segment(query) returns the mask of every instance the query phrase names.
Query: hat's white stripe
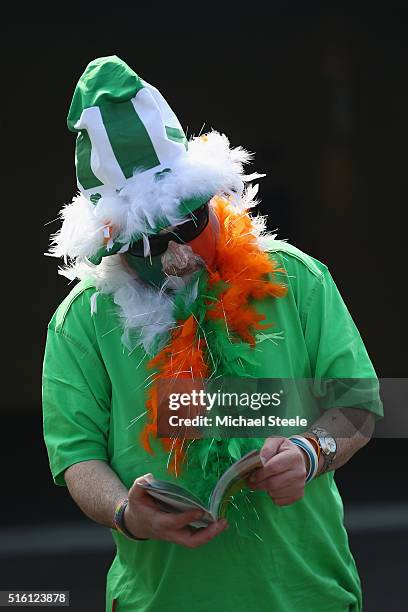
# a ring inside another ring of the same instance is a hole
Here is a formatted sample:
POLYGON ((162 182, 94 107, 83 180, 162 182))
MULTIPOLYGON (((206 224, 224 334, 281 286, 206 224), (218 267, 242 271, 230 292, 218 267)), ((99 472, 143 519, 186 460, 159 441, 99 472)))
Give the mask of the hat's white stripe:
POLYGON ((143 87, 131 101, 139 117, 143 123, 154 147, 156 154, 162 165, 172 167, 176 160, 186 155, 185 145, 169 139, 165 129, 165 125, 182 129, 174 114, 171 110, 167 103, 159 105, 159 101, 153 93, 148 87, 143 87))
POLYGON ((182 127, 177 117, 163 96, 158 89, 150 84, 143 80, 142 81, 144 87, 150 91, 160 110, 162 118, 162 123, 170 127, 173 127, 183 131, 182 127))
POLYGON ((90 107, 83 111, 80 119, 75 126, 76 129, 86 129, 89 135, 91 141, 92 147, 90 163, 92 170, 96 177, 105 184, 120 187, 126 182, 126 178, 115 156, 104 125, 99 107, 90 107))

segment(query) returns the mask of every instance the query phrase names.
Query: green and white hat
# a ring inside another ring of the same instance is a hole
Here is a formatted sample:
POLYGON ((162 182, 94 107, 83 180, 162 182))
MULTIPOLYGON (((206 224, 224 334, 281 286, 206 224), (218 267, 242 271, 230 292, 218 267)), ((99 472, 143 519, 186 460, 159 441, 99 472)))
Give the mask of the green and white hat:
MULTIPOLYGON (((262 175, 243 176, 243 164, 249 161, 250 156, 243 148, 230 149, 227 137, 214 131, 188 141, 178 119, 160 92, 142 79, 124 62, 116 56, 97 58, 89 64, 77 84, 67 118, 69 129, 77 134, 76 149, 77 182, 80 194, 61 210, 62 227, 52 238, 51 255, 71 260, 88 259, 97 264, 104 256, 126 251, 132 242, 156 233, 164 227, 182 222, 186 215, 199 207, 217 194, 228 194, 238 202, 243 191, 243 182, 262 175)), ((145 239, 146 252, 148 256, 148 240, 145 239)))

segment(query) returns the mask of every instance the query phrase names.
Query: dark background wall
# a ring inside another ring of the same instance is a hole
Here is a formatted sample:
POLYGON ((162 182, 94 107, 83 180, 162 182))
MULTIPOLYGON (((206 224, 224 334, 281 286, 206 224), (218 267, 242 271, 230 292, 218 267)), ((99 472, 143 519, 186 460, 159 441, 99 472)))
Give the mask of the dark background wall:
MULTIPOLYGON (((407 376, 405 287, 407 254, 405 209, 408 183, 406 168, 407 50, 405 22, 396 10, 335 10, 329 2, 326 7, 287 7, 259 14, 258 29, 242 27, 237 31, 191 31, 191 27, 169 27, 159 31, 121 22, 120 33, 113 27, 61 30, 56 26, 16 24, 2 37, 2 127, 3 177, 2 184, 3 316, 2 335, 5 363, 2 397, 2 450, 4 487, 16 501, 14 511, 1 512, 3 525, 35 527, 50 520, 80 521, 81 515, 64 490, 52 486, 41 434, 41 367, 47 321, 70 287, 57 273, 57 260, 44 257, 50 233, 58 230, 57 212, 75 194, 74 137, 66 128, 66 115, 75 84, 90 59, 117 53, 147 81, 159 87, 190 135, 212 128, 227 133, 233 145, 242 145, 256 153, 254 169, 268 173, 260 182, 261 212, 269 214, 269 229, 328 265, 360 331, 380 377, 403 377, 407 376)), ((407 440, 373 440, 336 477, 346 504, 400 502, 408 499, 406 471, 407 440)))

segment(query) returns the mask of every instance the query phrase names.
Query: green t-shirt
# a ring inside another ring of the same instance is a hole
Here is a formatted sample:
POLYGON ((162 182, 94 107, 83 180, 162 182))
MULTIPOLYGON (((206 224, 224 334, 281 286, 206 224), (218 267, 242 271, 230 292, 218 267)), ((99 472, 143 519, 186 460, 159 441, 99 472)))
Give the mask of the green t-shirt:
MULTIPOLYGON (((117 598, 116 611, 145 611, 154 612, 223 610, 229 612, 244 610, 287 612, 337 612, 361 610, 361 586, 343 523, 343 505, 334 480, 334 472, 329 472, 308 484, 303 499, 289 506, 279 507, 263 492, 253 492, 250 501, 244 496, 236 503, 249 506, 241 509, 253 527, 254 536, 240 535, 239 525, 234 525, 203 547, 191 549, 160 541, 133 542, 112 530, 118 552, 109 571, 107 586, 107 610, 111 610, 113 600, 117 598)), ((121 342, 122 327, 111 295, 99 295, 97 313, 91 315, 90 301, 95 289, 90 282, 80 281, 56 311, 49 324, 44 364, 43 386, 44 433, 54 481, 64 486, 64 470, 78 462, 94 459, 106 461, 128 488, 139 475, 151 472, 158 478, 170 479, 160 445, 156 444, 154 457, 146 453, 140 445, 139 434, 143 426, 146 394, 147 356, 140 347, 129 354, 121 342)), ((272 241, 270 247, 274 258, 286 268, 289 291, 283 299, 267 298, 256 305, 277 334, 275 341, 262 341, 257 348, 258 366, 247 374, 264 378, 375 378, 375 373, 360 336, 326 266, 292 246, 280 241, 272 241)), ((377 396, 366 408, 382 417, 382 404, 377 396)), ((332 407, 322 393, 319 410, 332 407)))

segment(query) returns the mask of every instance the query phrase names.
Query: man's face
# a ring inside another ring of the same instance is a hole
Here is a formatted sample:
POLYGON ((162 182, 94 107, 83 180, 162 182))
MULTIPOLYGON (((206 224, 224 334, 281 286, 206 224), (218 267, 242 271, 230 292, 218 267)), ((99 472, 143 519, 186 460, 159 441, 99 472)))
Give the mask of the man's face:
POLYGON ((145 257, 141 256, 142 250, 142 244, 136 244, 136 252, 141 253, 138 257, 132 253, 132 248, 123 256, 127 263, 144 281, 159 287, 171 276, 184 277, 206 266, 211 268, 215 259, 216 244, 219 231, 219 224, 218 219, 209 203, 208 212, 204 220, 202 210, 197 216, 194 222, 196 227, 189 227, 187 223, 180 226, 163 229, 151 242, 152 255, 145 257), (180 243, 171 239, 170 235, 180 237, 184 235, 184 237, 195 236, 190 240, 180 243), (165 251, 156 255, 155 251, 163 249, 163 242, 165 246, 165 251))

